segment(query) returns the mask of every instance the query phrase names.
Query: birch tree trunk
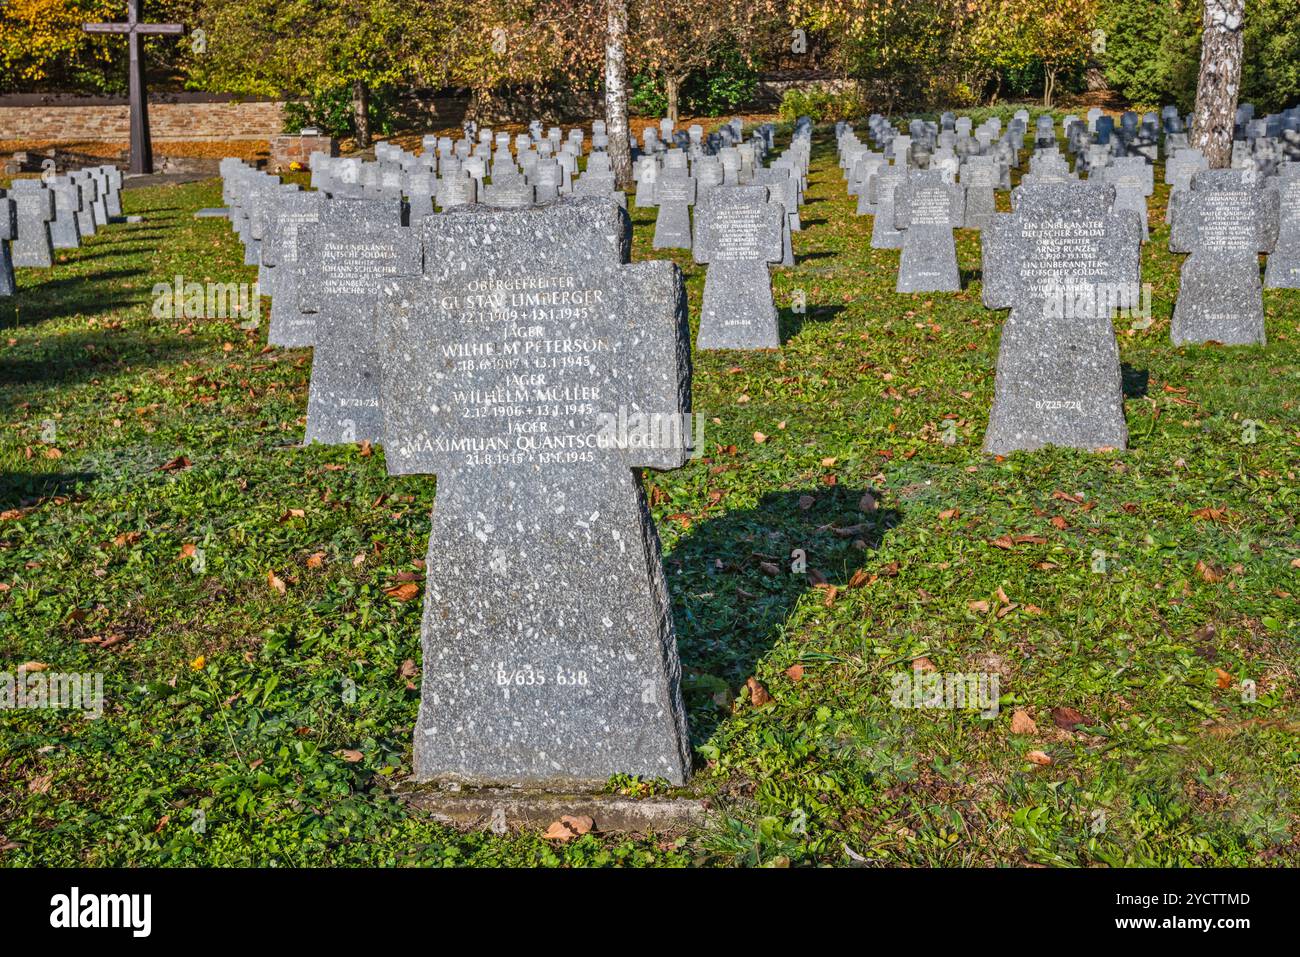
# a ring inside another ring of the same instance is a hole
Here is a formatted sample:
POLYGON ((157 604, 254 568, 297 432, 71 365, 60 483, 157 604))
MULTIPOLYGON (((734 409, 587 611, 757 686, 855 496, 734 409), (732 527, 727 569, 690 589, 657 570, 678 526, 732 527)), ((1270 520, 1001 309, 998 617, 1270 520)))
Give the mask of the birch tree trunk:
POLYGON ((610 161, 617 185, 624 189, 632 183, 632 168, 629 138, 626 78, 626 41, 628 25, 627 0, 607 0, 606 69, 606 128, 610 161))
POLYGON ((357 148, 364 149, 370 147, 371 139, 368 111, 369 92, 365 82, 359 80, 354 83, 353 92, 353 103, 355 136, 357 148))
POLYGON ((1190 144, 1202 150, 1211 168, 1226 168, 1230 166, 1242 67, 1245 0, 1204 0, 1202 54, 1190 144))

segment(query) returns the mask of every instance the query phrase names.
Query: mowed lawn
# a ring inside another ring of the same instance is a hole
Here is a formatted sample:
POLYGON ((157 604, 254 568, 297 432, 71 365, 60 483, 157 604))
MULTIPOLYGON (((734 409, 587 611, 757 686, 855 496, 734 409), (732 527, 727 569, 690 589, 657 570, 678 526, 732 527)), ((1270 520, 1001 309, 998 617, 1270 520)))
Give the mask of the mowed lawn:
MULTIPOLYGON (((219 182, 125 192, 124 207, 144 221, 112 226, 46 271, 19 270, 20 295, 0 307, 0 672, 38 661, 54 672, 103 672, 106 708, 97 721, 64 711, 0 711, 0 862, 9 865, 757 865, 1300 865, 1300 533, 1300 292, 1266 292, 1268 346, 1173 348, 1167 335, 1181 257, 1168 253, 1162 185, 1153 199, 1143 278, 1153 286, 1154 322, 1143 330, 1118 320, 1131 448, 1122 454, 1051 450, 997 460, 981 452, 1003 314, 981 306, 979 234, 959 232, 963 294, 895 295, 898 252, 870 249, 870 217, 854 217, 828 131, 819 129, 795 268, 772 271, 785 345, 779 352, 696 354, 693 404, 706 418, 707 453, 680 470, 643 479, 664 546, 698 766, 689 792, 711 798, 713 823, 687 835, 590 835, 559 845, 532 831, 504 836, 453 831, 407 811, 391 790, 408 775, 419 682, 422 572, 436 480, 386 476, 382 448, 301 447, 311 351, 265 348, 266 320, 154 318, 155 283, 255 280, 226 221, 193 219, 196 208, 220 204, 219 182), (997 676, 999 713, 894 707, 897 676, 932 672, 997 676)), ((673 258, 698 311, 704 274, 687 253, 652 251, 654 209, 633 210, 636 259, 673 258)), ((657 783, 615 778, 609 786, 633 795, 662 789, 657 783)))

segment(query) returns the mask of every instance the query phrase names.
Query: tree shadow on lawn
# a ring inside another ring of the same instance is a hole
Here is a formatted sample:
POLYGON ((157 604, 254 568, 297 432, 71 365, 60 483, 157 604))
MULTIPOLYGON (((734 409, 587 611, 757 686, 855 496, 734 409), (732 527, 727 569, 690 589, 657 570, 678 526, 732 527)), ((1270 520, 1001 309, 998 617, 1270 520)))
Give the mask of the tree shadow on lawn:
POLYGON ((71 494, 80 486, 94 481, 98 475, 89 472, 67 473, 25 473, 0 471, 0 510, 28 507, 52 496, 71 494))
MULTIPOLYGON (((98 315, 127 306, 146 304, 150 301, 153 282, 125 287, 108 285, 111 281, 146 276, 143 269, 111 269, 87 275, 69 275, 41 280, 35 285, 21 284, 17 295, 0 300, 0 328, 13 328, 33 325, 47 320, 75 314, 98 315)), ((32 271, 28 271, 22 280, 28 280, 32 271)))
POLYGON ((765 655, 781 637, 797 603, 813 586, 809 574, 820 574, 828 586, 845 588, 859 568, 869 574, 876 563, 874 555, 887 531, 901 523, 901 513, 888 508, 865 514, 859 510, 864 488, 836 487, 766 493, 755 508, 732 511, 694 525, 664 558, 683 669, 683 685, 694 743, 706 742, 725 717, 735 697, 765 655), (795 571, 795 549, 804 551, 807 571, 795 571), (799 504, 806 495, 814 501, 807 509, 799 504))
POLYGON ((1121 367, 1123 396, 1126 399, 1144 398, 1148 395, 1149 379, 1149 371, 1144 369, 1137 369, 1124 362, 1121 367))
POLYGON ((161 338, 159 330, 136 328, 116 332, 108 331, 51 335, 36 343, 0 350, 0 412, 7 414, 22 403, 32 401, 34 389, 77 384, 96 379, 106 379, 125 372, 176 361, 195 351, 197 345, 182 337, 161 338))

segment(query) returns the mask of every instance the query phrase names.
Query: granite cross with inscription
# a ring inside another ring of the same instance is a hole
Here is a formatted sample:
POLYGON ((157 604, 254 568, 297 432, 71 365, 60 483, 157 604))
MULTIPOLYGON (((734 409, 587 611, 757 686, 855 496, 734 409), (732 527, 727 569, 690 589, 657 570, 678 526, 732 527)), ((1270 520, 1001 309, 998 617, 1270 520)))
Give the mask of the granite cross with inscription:
POLYGON ((141 37, 147 35, 180 36, 186 31, 182 24, 151 24, 141 22, 141 0, 127 0, 128 16, 126 23, 86 23, 82 28, 85 32, 97 34, 126 34, 129 42, 130 161, 129 170, 133 175, 153 173, 152 152, 147 111, 147 92, 145 84, 141 37))
POLYGON ((696 206, 694 261, 707 266, 696 348, 703 350, 728 349, 773 349, 781 346, 778 318, 772 296, 769 264, 782 261, 784 250, 784 231, 787 225, 783 204, 769 201, 767 186, 721 186, 710 191, 705 201, 696 206))
POLYGON ((1120 360, 1111 320, 1115 307, 1131 307, 1139 292, 1141 225, 1133 211, 1112 211, 1114 186, 1072 182, 1019 186, 1012 194, 1013 213, 994 215, 982 233, 983 299, 987 308, 1012 310, 1002 329, 995 381, 995 397, 984 442, 985 451, 1000 455, 1050 445, 1087 449, 1127 447, 1120 360))
POLYGON ((1244 169, 1217 169, 1201 171, 1194 176, 1175 213, 1170 238, 1170 252, 1192 253, 1181 268, 1179 290, 1171 325, 1171 339, 1174 344, 1214 342, 1228 345, 1265 343, 1264 317, 1258 253, 1273 251, 1279 233, 1279 193, 1263 187, 1253 167, 1244 169))
POLYGON ((297 256, 307 266, 299 279, 299 303, 304 312, 315 311, 314 348, 309 392, 305 443, 338 444, 385 441, 381 398, 380 333, 376 326, 375 306, 381 282, 396 276, 418 276, 421 271, 420 246, 415 232, 401 225, 401 199, 386 200, 332 200, 323 207, 318 224, 299 226, 297 256))
POLYGON ((427 557, 421 706, 413 747, 416 779, 539 787, 600 786, 616 772, 684 783, 690 758, 674 626, 657 537, 636 470, 680 468, 690 454, 683 422, 690 408, 690 358, 685 291, 680 270, 669 261, 627 263, 629 223, 625 211, 602 198, 564 197, 546 206, 513 210, 465 207, 422 222, 425 278, 384 284, 383 390, 387 466, 391 474, 437 474, 438 484, 427 557))
POLYGON ((904 235, 896 288, 897 293, 940 292, 961 292, 953 229, 961 226, 964 209, 964 188, 950 181, 945 172, 935 169, 923 171, 910 170, 894 191, 894 224, 904 235))

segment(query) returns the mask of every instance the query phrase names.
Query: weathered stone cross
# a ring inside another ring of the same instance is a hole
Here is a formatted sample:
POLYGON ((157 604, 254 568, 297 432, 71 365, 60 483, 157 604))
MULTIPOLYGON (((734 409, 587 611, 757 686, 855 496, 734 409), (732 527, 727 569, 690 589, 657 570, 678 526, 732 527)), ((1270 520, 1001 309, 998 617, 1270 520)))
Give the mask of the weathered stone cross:
POLYGON ((183 24, 152 24, 140 22, 142 0, 128 0, 128 20, 124 23, 83 23, 83 31, 94 34, 127 34, 129 42, 130 159, 129 172, 133 174, 147 174, 153 171, 151 144, 147 111, 147 92, 145 87, 143 59, 141 53, 141 36, 148 35, 180 36, 186 31, 183 24))
POLYGON ((691 762, 673 620, 655 529, 635 470, 679 468, 687 459, 687 431, 676 431, 690 407, 690 357, 684 286, 679 268, 667 261, 627 263, 628 214, 605 199, 576 197, 525 210, 463 207, 422 221, 425 278, 387 283, 381 309, 385 451, 389 474, 436 474, 439 478, 428 552, 423 631, 423 688, 414 748, 416 779, 530 786, 598 784, 619 772, 683 782, 691 762))

